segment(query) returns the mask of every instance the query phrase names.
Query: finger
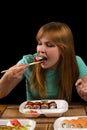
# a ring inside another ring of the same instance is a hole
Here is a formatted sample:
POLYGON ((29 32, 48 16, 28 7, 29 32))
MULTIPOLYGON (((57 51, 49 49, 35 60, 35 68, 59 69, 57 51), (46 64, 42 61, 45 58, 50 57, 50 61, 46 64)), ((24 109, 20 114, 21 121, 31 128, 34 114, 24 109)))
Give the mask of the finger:
POLYGON ((81 85, 83 81, 81 80, 83 79, 78 79, 75 84, 75 86, 81 85))

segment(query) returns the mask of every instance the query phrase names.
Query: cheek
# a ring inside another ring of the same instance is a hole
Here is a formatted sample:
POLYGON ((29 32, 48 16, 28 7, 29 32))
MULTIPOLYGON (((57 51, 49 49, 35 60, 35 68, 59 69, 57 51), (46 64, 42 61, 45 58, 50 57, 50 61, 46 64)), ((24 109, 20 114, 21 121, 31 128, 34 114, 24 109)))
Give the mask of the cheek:
POLYGON ((55 58, 59 59, 61 54, 59 53, 61 52, 57 52, 57 57, 55 58))
POLYGON ((54 54, 52 57, 53 62, 58 62, 60 57, 60 55, 58 54, 54 54))
POLYGON ((56 49, 53 49, 50 54, 52 57, 53 58, 57 60, 59 59, 60 55, 60 51, 57 47, 56 49))
POLYGON ((61 54, 61 51, 58 47, 56 51, 55 50, 57 57, 57 59, 59 59, 61 54))

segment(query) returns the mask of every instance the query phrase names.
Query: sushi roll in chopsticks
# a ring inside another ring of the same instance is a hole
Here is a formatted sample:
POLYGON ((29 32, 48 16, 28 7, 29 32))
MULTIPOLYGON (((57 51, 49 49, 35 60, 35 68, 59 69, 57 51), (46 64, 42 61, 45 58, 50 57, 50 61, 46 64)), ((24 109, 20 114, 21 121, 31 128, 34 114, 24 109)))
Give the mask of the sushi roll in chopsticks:
POLYGON ((38 56, 34 58, 34 61, 37 62, 41 61, 42 63, 45 59, 46 60, 48 59, 46 57, 42 57, 38 56))
POLYGON ((34 60, 35 62, 42 61, 44 59, 41 57, 35 57, 34 60))

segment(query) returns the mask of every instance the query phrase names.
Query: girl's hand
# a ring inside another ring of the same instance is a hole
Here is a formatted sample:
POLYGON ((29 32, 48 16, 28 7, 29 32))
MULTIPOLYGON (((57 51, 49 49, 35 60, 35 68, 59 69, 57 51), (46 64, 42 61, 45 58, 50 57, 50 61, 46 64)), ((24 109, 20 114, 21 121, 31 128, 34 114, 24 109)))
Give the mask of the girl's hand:
POLYGON ((4 75, 4 76, 8 76, 8 79, 20 79, 26 70, 29 65, 27 64, 17 64, 8 69, 4 75))
POLYGON ((80 79, 78 79, 75 84, 76 86, 77 91, 79 95, 83 100, 87 101, 87 80, 85 80, 82 78, 80 79))

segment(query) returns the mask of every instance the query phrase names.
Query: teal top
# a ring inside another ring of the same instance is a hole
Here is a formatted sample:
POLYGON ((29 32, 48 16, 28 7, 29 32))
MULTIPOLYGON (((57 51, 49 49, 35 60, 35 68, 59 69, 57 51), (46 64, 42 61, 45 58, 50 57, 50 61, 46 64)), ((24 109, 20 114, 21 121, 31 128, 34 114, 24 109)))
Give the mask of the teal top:
MULTIPOLYGON (((48 94, 47 100, 48 99, 57 99, 58 97, 58 90, 59 86, 58 85, 58 81, 56 84, 55 80, 56 76, 57 75, 59 74, 59 70, 58 69, 56 70, 50 70, 50 68, 47 72, 46 78, 47 80, 47 84, 45 86, 46 90, 48 94)), ((25 77, 26 81, 26 96, 27 100, 36 100, 34 99, 40 100, 41 98, 38 93, 35 89, 31 90, 29 86, 29 82, 30 78, 29 79, 33 66, 33 65, 29 67, 28 67, 26 71, 23 76, 24 79, 25 77)), ((79 72, 79 78, 80 78, 87 74, 87 67, 86 65, 80 56, 76 56, 77 63, 78 63, 79 70, 80 74, 79 72)), ((37 54, 35 53, 36 54, 31 55, 33 54, 24 55, 22 59, 18 62, 18 64, 21 63, 25 64, 33 62, 35 57, 36 57, 37 54)), ((58 76, 57 79, 59 82, 58 76)))

